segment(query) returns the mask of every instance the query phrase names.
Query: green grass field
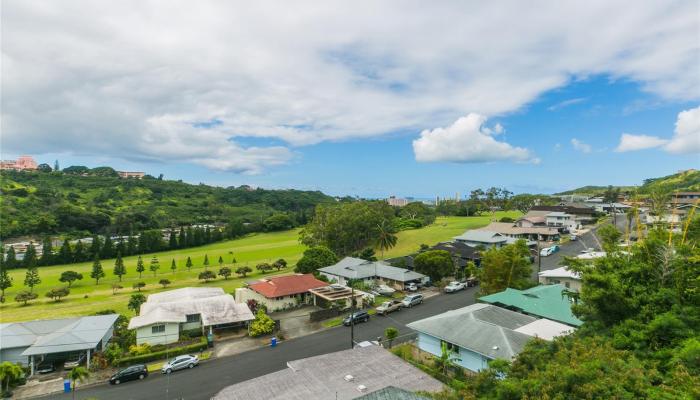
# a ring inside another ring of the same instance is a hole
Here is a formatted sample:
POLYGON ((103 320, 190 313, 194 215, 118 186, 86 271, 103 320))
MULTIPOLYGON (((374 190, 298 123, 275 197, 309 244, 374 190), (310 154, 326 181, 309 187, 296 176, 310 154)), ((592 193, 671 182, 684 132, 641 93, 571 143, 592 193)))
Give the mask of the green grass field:
MULTIPOLYGON (((254 267, 261 262, 271 263, 283 257, 290 265, 279 273, 290 273, 294 264, 301 256, 305 247, 298 243, 298 229, 282 232, 254 234, 243 238, 187 249, 155 253, 161 264, 156 276, 148 269, 153 254, 141 255, 146 269, 141 279, 136 271, 137 255, 124 258, 127 273, 120 284, 124 287, 114 295, 111 286, 119 280, 112 274, 114 260, 101 260, 106 275, 97 286, 90 276, 92 262, 38 268, 42 283, 33 289, 40 297, 25 307, 14 301, 15 293, 25 289, 23 282, 26 269, 17 269, 9 271, 14 286, 6 290, 6 303, 0 305, 0 322, 17 321, 85 315, 110 308, 126 315, 134 315, 127 307, 130 295, 138 291, 132 288, 133 283, 143 281, 148 285, 141 291, 146 295, 160 291, 189 286, 214 286, 221 287, 230 294, 245 281, 261 277, 254 267), (235 274, 226 281, 222 278, 206 283, 198 280, 198 274, 204 270, 203 262, 205 253, 210 261, 209 269, 218 272, 219 267, 218 260, 221 255, 225 265, 233 269, 244 264, 255 270, 245 278, 237 278, 235 274), (70 295, 59 302, 46 298, 45 293, 52 288, 66 286, 59 281, 61 272, 72 270, 83 274, 83 280, 73 283, 70 295), (168 279, 173 283, 165 289, 157 282, 162 279, 168 279), (194 265, 190 272, 186 270, 185 262, 189 255, 194 265), (173 258, 177 264, 176 272, 172 273, 170 265, 173 258), (234 266, 231 261, 235 256, 237 262, 234 266)), ((516 217, 518 212, 498 212, 495 216, 463 217, 440 217, 431 225, 420 229, 399 232, 397 246, 384 253, 385 258, 409 254, 417 251, 421 243, 432 244, 450 239, 466 230, 486 226, 491 219, 505 216, 516 217)))
MULTIPOLYGON (((518 211, 509 211, 505 212, 496 212, 494 216, 490 214, 481 216, 471 217, 438 217, 433 224, 420 229, 402 231, 397 234, 398 238, 397 245, 393 248, 384 252, 384 258, 390 258, 405 255, 416 252, 423 243, 430 245, 445 241, 451 240, 453 236, 458 236, 468 229, 474 229, 488 225, 493 219, 497 220, 505 216, 516 218, 523 214, 518 211)), ((381 252, 377 251, 378 256, 381 256, 381 252)))

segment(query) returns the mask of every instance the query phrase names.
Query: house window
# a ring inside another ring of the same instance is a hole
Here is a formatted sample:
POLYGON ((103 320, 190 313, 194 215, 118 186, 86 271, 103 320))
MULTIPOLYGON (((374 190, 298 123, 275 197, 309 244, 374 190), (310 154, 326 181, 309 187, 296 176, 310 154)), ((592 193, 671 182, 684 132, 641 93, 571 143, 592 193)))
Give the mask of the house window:
POLYGON ((453 352, 457 354, 459 354, 459 346, 445 341, 441 341, 441 343, 445 343, 448 351, 453 352))
POLYGON ((165 325, 156 325, 152 326, 152 334, 163 333, 165 332, 165 325))
POLYGON ((191 323, 200 322, 200 314, 191 314, 186 316, 186 321, 187 323, 191 323))

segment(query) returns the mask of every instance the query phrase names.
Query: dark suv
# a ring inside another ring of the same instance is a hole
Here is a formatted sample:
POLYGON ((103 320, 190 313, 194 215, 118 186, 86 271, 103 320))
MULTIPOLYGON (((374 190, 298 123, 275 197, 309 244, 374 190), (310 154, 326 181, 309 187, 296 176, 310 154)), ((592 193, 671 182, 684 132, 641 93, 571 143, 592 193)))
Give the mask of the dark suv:
POLYGON ((134 365, 119 371, 115 374, 109 379, 109 383, 117 385, 123 382, 134 380, 142 380, 148 376, 148 371, 146 365, 134 365))
POLYGON ((362 322, 366 322, 369 320, 370 316, 366 311, 356 311, 356 312, 346 317, 343 321, 343 325, 347 326, 351 326, 351 321, 354 321, 354 325, 355 324, 362 322))

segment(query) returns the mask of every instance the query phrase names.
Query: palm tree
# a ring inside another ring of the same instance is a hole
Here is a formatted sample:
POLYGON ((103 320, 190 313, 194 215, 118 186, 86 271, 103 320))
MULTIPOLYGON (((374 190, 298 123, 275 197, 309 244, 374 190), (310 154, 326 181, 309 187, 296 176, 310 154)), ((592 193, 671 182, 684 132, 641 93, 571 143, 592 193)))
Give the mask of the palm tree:
POLYGON ((78 381, 82 382, 89 377, 89 373, 87 369, 83 367, 77 366, 69 371, 67 377, 72 383, 72 398, 75 399, 76 382, 78 381))
POLYGON ((394 228, 389 224, 387 220, 382 220, 382 222, 377 225, 377 230, 378 236, 377 243, 381 251, 382 258, 384 258, 384 251, 389 249, 395 246, 397 242, 397 237, 394 233, 394 228))
POLYGON ((436 366, 440 369, 443 375, 446 376, 449 369, 458 366, 457 362, 461 361, 454 349, 448 349, 447 343, 443 341, 441 344, 441 354, 439 357, 435 357, 435 362, 436 366))
POLYGON ((3 394, 9 392, 10 381, 18 379, 21 377, 23 372, 22 369, 19 365, 6 361, 0 364, 0 386, 4 383, 5 387, 3 394))

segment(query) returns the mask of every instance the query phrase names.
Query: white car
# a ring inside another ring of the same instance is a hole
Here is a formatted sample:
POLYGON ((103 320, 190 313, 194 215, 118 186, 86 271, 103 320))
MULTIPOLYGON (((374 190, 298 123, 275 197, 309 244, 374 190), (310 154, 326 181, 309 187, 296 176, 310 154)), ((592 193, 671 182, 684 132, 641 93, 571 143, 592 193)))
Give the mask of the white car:
POLYGON ((548 247, 540 250, 540 256, 545 257, 546 257, 554 253, 554 249, 550 247, 548 247))
POLYGON ((375 290, 377 292, 381 295, 386 296, 392 296, 395 292, 396 290, 386 285, 383 285, 383 284, 378 286, 375 290))
POLYGON ((198 357, 195 355, 182 355, 176 357, 168 362, 164 364, 161 370, 163 374, 169 374, 174 371, 187 368, 192 368, 198 365, 199 361, 198 357))
POLYGON ((414 283, 410 283, 406 286, 406 290, 412 292, 414 292, 418 291, 418 286, 414 283))
POLYGON ((444 289, 445 293, 453 293, 462 290, 464 290, 466 287, 465 283, 458 282, 456 281, 451 281, 444 289))

